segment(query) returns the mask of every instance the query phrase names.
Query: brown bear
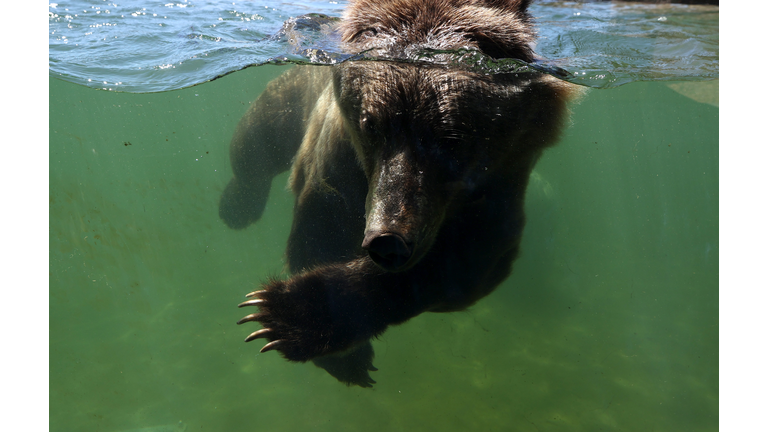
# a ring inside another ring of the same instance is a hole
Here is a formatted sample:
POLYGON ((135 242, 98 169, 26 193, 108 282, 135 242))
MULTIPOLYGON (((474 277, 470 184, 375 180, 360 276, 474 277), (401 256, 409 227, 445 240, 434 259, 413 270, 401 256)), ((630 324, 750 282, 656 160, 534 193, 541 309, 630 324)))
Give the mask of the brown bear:
MULTIPOLYGON (((347 61, 333 66, 296 66, 270 83, 241 120, 231 142, 231 160, 234 177, 223 191, 219 215, 230 228, 241 229, 260 219, 273 177, 293 166, 289 184, 296 196, 293 225, 286 249, 291 279, 269 281, 240 305, 260 308, 237 323, 256 321, 264 327, 248 336, 246 342, 262 337, 268 341, 261 351, 278 350, 288 361, 312 361, 342 382, 370 388, 373 354, 370 338, 423 312, 461 311, 493 291, 509 274, 518 250, 524 223, 523 204, 529 176, 543 149, 555 142, 567 113, 566 103, 577 91, 572 85, 540 72, 488 74, 431 61, 377 61, 347 61)), ((477 50, 494 59, 511 58, 532 62, 534 34, 528 0, 352 0, 339 25, 342 43, 349 52, 368 51, 385 58, 411 58, 420 50, 477 50)))

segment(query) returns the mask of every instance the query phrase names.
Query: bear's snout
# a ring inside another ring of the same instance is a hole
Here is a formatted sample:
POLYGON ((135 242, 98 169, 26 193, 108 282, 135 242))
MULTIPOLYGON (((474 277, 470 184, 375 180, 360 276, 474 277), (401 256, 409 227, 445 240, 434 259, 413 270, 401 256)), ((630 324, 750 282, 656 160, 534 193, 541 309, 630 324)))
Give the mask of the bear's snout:
POLYGON ((362 245, 363 249, 367 250, 372 261, 384 269, 393 272, 403 269, 410 258, 412 254, 412 249, 401 236, 393 233, 370 232, 366 236, 362 245))

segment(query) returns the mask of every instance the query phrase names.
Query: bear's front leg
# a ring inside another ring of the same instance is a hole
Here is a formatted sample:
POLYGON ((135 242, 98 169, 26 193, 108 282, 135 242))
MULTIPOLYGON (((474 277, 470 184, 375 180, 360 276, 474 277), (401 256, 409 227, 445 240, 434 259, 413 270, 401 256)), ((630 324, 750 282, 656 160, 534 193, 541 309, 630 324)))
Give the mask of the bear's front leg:
POLYGON ((258 306, 260 310, 241 319, 238 324, 253 321, 261 323, 265 327, 247 336, 246 341, 262 338, 269 340, 260 352, 277 350, 288 360, 300 362, 312 360, 342 382, 368 387, 373 382, 367 372, 375 369, 372 364, 373 353, 368 340, 382 333, 388 325, 402 322, 421 312, 412 290, 400 274, 387 273, 377 267, 367 256, 349 262, 322 266, 299 274, 285 281, 273 280, 265 284, 261 290, 248 294, 249 299, 238 306, 258 306))

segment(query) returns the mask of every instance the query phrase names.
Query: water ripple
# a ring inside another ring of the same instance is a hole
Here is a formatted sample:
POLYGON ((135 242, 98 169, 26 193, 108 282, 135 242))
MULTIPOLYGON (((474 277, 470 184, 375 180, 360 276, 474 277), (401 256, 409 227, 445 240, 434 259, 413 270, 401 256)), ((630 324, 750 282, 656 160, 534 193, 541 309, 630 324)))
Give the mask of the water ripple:
MULTIPOLYGON (((52 76, 90 87, 117 91, 148 92, 166 91, 195 85, 247 67, 272 62, 327 63, 375 57, 375 53, 343 53, 332 30, 333 19, 318 19, 307 25, 296 25, 280 33, 284 21, 303 14, 316 13, 339 18, 346 2, 263 0, 259 2, 178 0, 152 2, 133 0, 100 1, 73 0, 49 4, 49 68, 52 76)), ((498 62, 467 52, 441 53, 435 58, 472 67, 487 73, 503 73, 542 70, 581 85, 605 88, 643 80, 697 80, 717 78, 719 73, 719 8, 710 6, 620 4, 611 2, 577 2, 539 1, 532 6, 539 34, 536 53, 543 58, 534 65, 521 65, 519 61, 505 60, 498 62)))

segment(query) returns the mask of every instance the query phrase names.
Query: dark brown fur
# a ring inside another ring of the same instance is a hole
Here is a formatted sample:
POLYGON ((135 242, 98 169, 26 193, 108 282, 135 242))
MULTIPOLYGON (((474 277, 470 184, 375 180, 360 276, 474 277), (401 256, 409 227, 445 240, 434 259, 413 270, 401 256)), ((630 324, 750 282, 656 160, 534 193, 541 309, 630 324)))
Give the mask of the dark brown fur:
MULTIPOLYGON (((266 338, 269 342, 263 350, 275 349, 291 361, 313 361, 344 383, 370 387, 373 355, 370 338, 425 311, 446 312, 465 309, 489 293, 508 276, 517 253, 524 223, 523 200, 530 172, 544 148, 555 143, 566 114, 566 101, 575 93, 572 86, 547 75, 535 73, 486 75, 436 64, 359 61, 328 67, 296 67, 271 83, 241 121, 230 145, 234 177, 222 195, 220 215, 231 228, 244 228, 261 217, 272 177, 287 168, 294 158, 290 184, 297 197, 287 255, 292 278, 267 282, 244 306, 256 305, 260 309, 239 322, 257 321, 265 327, 246 339, 266 338)), ((355 0, 350 6, 340 27, 345 45, 352 53, 368 48, 385 57, 410 57, 417 49, 478 49, 493 57, 514 57, 531 62, 534 36, 526 0, 355 0)))

